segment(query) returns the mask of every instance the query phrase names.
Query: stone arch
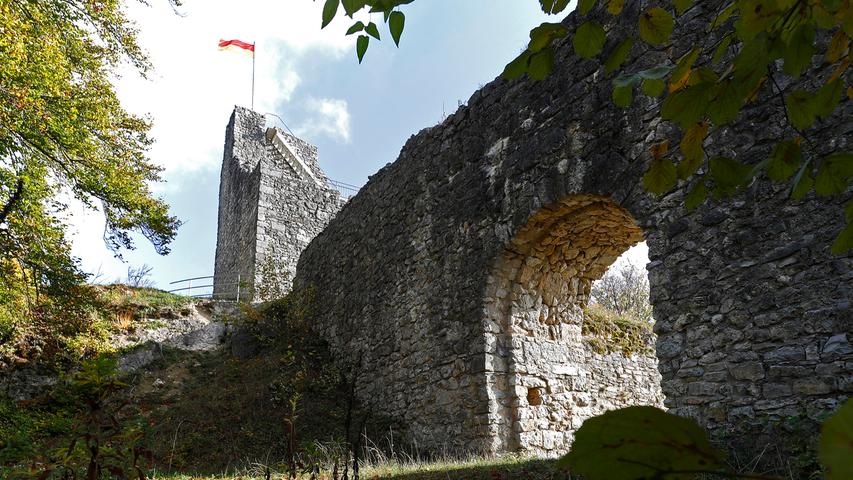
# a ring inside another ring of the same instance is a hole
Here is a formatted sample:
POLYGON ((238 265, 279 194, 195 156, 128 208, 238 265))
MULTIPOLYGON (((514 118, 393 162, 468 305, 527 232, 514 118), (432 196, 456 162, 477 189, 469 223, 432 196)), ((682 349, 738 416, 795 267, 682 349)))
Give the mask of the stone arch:
MULTIPOLYGON (((316 294, 312 325, 342 356, 361 359, 366 374, 357 394, 376 412, 387 414, 405 428, 407 438, 424 449, 465 451, 479 444, 492 451, 503 451, 500 425, 491 421, 494 410, 485 373, 490 371, 484 316, 488 283, 511 242, 538 215, 573 194, 602 194, 631 212, 647 238, 651 261, 648 268, 655 314, 656 347, 666 405, 673 413, 689 416, 716 432, 768 418, 797 414, 804 407, 830 412, 853 391, 851 374, 853 322, 853 255, 832 256, 828 246, 839 232, 844 200, 810 196, 797 203, 789 199, 787 186, 758 181, 726 201, 711 200, 691 212, 684 209, 684 199, 694 183, 684 181, 661 199, 652 198, 641 187, 641 177, 651 159, 648 147, 663 140, 677 140, 674 125, 656 120, 657 99, 640 97, 626 110, 612 104, 612 85, 602 64, 573 55, 570 36, 557 42, 553 75, 541 81, 498 79, 485 86, 440 124, 423 130, 407 140, 397 160, 378 171, 301 254, 294 288, 313 287, 316 294)), ((774 119, 784 119, 784 105, 761 101, 744 110, 737 122, 706 139, 708 154, 732 156, 752 165, 764 161, 783 132, 774 119)), ((851 101, 809 133, 821 155, 853 148, 851 101)), ((687 46, 715 14, 720 1, 697 2, 674 31, 675 45, 687 46)), ((602 9, 597 19, 608 31, 634 32, 643 2, 626 2, 624 14, 615 18, 602 9)), ((667 52, 637 42, 623 67, 636 72, 666 62, 667 52)), ((583 20, 572 14, 564 22, 570 32, 583 20)), ((614 37, 601 54, 606 59, 619 43, 614 37)))
POLYGON ((659 377, 655 355, 623 355, 619 352, 603 353, 596 351, 583 340, 582 325, 591 286, 621 254, 644 239, 642 230, 629 212, 605 196, 575 194, 536 211, 511 240, 505 251, 500 255, 488 280, 484 301, 485 361, 486 393, 490 404, 489 422, 494 433, 487 448, 494 452, 513 451, 550 455, 564 452, 572 442, 574 432, 585 419, 609 409, 635 404, 662 405, 659 377))

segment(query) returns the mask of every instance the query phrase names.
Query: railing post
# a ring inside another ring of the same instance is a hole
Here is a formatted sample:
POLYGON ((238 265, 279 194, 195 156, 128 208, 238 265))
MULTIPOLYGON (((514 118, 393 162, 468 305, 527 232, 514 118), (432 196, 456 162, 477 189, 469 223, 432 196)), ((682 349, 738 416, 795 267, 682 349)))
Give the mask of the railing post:
POLYGON ((237 290, 236 301, 239 305, 240 299, 240 284, 241 282, 240 277, 241 279, 239 272, 237 275, 237 290))
POLYGON ((188 279, 187 296, 191 296, 192 282, 191 278, 189 281, 188 279))

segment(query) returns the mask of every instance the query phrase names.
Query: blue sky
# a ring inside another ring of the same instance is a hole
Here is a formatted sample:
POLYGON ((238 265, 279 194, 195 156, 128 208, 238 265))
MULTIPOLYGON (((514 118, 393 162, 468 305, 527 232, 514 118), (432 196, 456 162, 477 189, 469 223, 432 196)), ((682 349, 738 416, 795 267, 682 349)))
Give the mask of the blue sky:
POLYGON ((100 282, 124 278, 128 266, 150 265, 153 280, 163 289, 173 280, 212 274, 216 239, 218 186, 225 127, 234 104, 249 106, 251 88, 251 58, 217 51, 219 38, 257 42, 255 110, 279 114, 293 131, 319 148, 320 164, 331 178, 360 186, 384 164, 394 161, 407 138, 423 128, 434 125, 502 71, 504 65, 526 46, 529 30, 543 21, 558 21, 541 13, 537 0, 420 0, 404 8, 407 20, 400 49, 395 48, 385 27, 381 26, 382 42, 372 42, 363 65, 358 64, 354 50, 355 37, 343 34, 352 21, 341 16, 323 31, 320 27, 321 0, 187 0, 177 16, 163 0, 147 7, 130 2, 129 15, 138 24, 142 45, 150 53, 156 71, 146 80, 127 69, 117 81, 118 95, 131 112, 149 115, 154 122, 152 160, 164 168, 165 183, 153 187, 171 206, 173 213, 185 222, 168 256, 160 256, 139 236, 136 250, 124 253, 125 263, 118 261, 102 246, 103 221, 98 213, 76 208, 70 220, 74 254, 80 257, 85 271, 101 274, 100 282))

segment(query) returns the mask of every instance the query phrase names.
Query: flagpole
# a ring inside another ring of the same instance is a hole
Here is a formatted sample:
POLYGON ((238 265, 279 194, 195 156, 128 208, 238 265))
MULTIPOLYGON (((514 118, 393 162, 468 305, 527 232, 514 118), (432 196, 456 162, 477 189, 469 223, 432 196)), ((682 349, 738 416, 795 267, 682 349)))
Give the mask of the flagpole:
POLYGON ((254 110, 254 103, 255 81, 255 61, 256 51, 255 44, 253 41, 253 45, 252 58, 253 59, 252 66, 253 66, 252 71, 252 83, 251 104, 251 109, 254 110))

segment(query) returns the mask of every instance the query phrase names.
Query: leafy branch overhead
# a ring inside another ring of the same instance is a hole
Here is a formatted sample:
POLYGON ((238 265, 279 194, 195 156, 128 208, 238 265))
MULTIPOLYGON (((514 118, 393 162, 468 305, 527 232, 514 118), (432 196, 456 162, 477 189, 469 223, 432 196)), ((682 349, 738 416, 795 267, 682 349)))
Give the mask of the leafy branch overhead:
POLYGON ((148 134, 150 121, 127 112, 118 100, 111 81, 120 63, 129 62, 144 77, 150 70, 149 61, 136 42, 136 28, 125 15, 123 2, 92 2, 77 0, 47 0, 36 2, 1 2, 0 7, 0 120, 0 262, 34 284, 53 286, 76 283, 79 278, 76 263, 71 257, 61 214, 70 207, 60 191, 68 192, 88 207, 100 209, 106 220, 104 239, 113 252, 134 247, 131 232, 142 233, 161 255, 167 253, 181 222, 169 214, 168 206, 152 194, 150 184, 159 181, 161 168, 150 161, 146 153, 152 142, 148 134))
MULTIPOLYGON (((356 13, 364 9, 371 13, 382 13, 384 21, 388 26, 391 36, 398 48, 405 24, 405 15, 398 10, 399 6, 411 3, 415 0, 325 0, 323 8, 321 28, 324 28, 332 22, 341 7, 346 16, 352 19, 356 13)), ((373 21, 366 24, 361 21, 357 21, 347 30, 346 35, 359 34, 356 41, 356 52, 360 64, 362 62, 370 43, 371 37, 378 41, 381 39, 378 27, 373 21)))
MULTIPOLYGON (((853 152, 838 151, 826 154, 809 140, 810 131, 821 126, 843 103, 853 100, 848 68, 853 60, 853 0, 744 0, 697 2, 693 0, 661 1, 639 13, 624 0, 578 0, 576 13, 581 21, 573 33, 563 23, 545 23, 531 30, 527 48, 504 68, 503 77, 510 79, 526 75, 535 80, 545 79, 553 70, 556 41, 569 36, 574 53, 585 59, 598 58, 609 44, 607 58, 600 58, 605 74, 617 74, 612 80, 612 102, 623 108, 633 104, 637 88, 645 96, 662 99, 659 104, 661 118, 677 125, 682 133, 678 147, 653 156, 642 183, 652 194, 663 195, 680 184, 690 188, 684 202, 690 210, 705 202, 708 196, 719 198, 730 196, 760 176, 790 184, 790 196, 797 201, 812 191, 819 196, 844 196, 853 184, 853 152), (755 165, 704 150, 708 138, 714 131, 737 121, 745 105, 773 101, 785 115, 785 119, 772 118, 765 121, 785 121, 785 131, 763 161, 755 165), (663 63, 641 71, 620 71, 639 41, 672 57, 663 63), (692 22, 704 18, 704 30, 695 44, 672 38, 679 17, 689 13, 692 22), (606 29, 607 16, 636 15, 635 30, 606 29), (672 51, 688 52, 675 58, 672 51)), ((349 18, 362 9, 383 14, 397 46, 405 18, 398 8, 414 0, 326 0, 322 26, 329 24, 341 4, 349 18)), ((832 246, 833 253, 853 251, 853 200, 848 200, 845 210, 846 224, 832 246)), ((347 33, 366 32, 358 38, 357 53, 361 62, 373 34, 359 21, 347 33)), ((553 15, 564 14, 572 3, 567 0, 538 0, 543 12, 553 15)))

